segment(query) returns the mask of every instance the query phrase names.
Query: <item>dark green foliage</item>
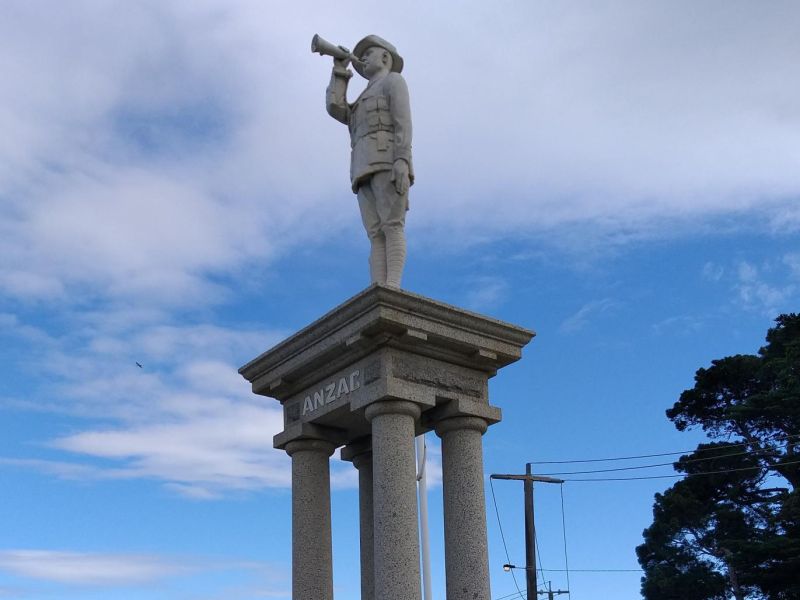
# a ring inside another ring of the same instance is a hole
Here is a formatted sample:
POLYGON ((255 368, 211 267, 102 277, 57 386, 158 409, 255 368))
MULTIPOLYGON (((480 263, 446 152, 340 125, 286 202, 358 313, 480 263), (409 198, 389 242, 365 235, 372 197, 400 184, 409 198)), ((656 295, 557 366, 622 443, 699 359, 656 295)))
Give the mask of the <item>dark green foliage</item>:
POLYGON ((767 335, 767 345, 756 355, 737 355, 713 361, 710 368, 697 370, 694 388, 684 391, 667 415, 679 430, 700 426, 714 442, 702 445, 675 463, 676 470, 690 475, 655 497, 653 524, 644 531, 644 542, 636 551, 644 572, 641 591, 646 600, 718 600, 729 599, 799 600, 800 592, 800 463, 800 426, 800 315, 781 315, 767 335))

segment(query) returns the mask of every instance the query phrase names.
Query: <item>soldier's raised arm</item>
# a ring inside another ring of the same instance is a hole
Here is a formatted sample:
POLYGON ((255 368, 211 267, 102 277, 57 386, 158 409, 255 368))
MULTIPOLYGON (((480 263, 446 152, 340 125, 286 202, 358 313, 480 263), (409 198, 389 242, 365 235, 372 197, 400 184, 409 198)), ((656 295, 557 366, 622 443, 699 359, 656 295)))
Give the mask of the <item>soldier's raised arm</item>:
MULTIPOLYGON (((348 83, 353 74, 347 67, 350 59, 342 59, 334 58, 333 62, 334 64, 329 85, 326 91, 326 111, 335 119, 345 124, 349 124, 350 113, 350 109, 346 99, 346 94, 348 83)), ((344 47, 340 48, 349 54, 349 50, 344 47)))

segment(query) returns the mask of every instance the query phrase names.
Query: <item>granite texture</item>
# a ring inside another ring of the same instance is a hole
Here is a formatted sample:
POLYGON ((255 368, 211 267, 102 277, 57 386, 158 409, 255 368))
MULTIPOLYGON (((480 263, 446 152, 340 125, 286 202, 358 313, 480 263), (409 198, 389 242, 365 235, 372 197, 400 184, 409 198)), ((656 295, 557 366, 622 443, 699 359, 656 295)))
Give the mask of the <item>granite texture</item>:
POLYGON ((498 369, 519 359, 522 348, 536 335, 532 331, 402 290, 393 289, 376 284, 359 293, 311 324, 240 368, 239 372, 252 384, 254 393, 283 400, 295 393, 373 353, 376 349, 388 345, 480 371, 492 377, 498 369))
POLYGON ((253 392, 280 400, 284 413, 284 429, 273 438, 274 447, 284 449, 292 456, 293 600, 329 600, 332 596, 331 533, 329 458, 334 448, 344 445, 341 459, 353 461, 359 472, 359 499, 362 579, 362 600, 421 600, 414 436, 435 429, 442 438, 447 600, 489 600, 489 588, 481 436, 488 426, 501 420, 500 409, 489 404, 488 380, 501 368, 519 359, 523 348, 535 334, 531 331, 398 289, 374 284, 241 368, 240 372, 252 385, 253 392))
POLYGON ((336 447, 332 442, 315 439, 300 439, 288 443, 285 449, 292 460, 292 600, 333 600, 331 517, 329 458, 336 447))
POLYGON ((353 463, 358 470, 359 478, 359 509, 360 531, 361 600, 374 600, 375 596, 374 585, 374 524, 373 497, 373 474, 372 455, 371 451, 354 456, 353 463))
POLYGON ((477 417, 455 417, 439 421, 435 431, 442 439, 443 498, 444 510, 446 590, 446 600, 491 600, 488 566, 488 553, 483 470, 482 436, 487 428, 487 422, 477 417))
POLYGON ((416 467, 414 441, 415 420, 419 415, 419 407, 411 402, 391 400, 372 404, 366 409, 366 416, 372 425, 374 537, 374 564, 375 600, 421 600, 420 561, 416 491, 416 467))

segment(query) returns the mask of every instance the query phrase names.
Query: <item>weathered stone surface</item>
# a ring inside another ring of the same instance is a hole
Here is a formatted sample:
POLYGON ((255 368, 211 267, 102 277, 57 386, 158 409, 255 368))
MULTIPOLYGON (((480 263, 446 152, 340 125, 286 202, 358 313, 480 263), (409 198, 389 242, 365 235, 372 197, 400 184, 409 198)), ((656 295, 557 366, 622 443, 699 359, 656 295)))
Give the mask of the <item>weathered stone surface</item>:
POLYGON ((292 440, 285 449, 292 459, 292 600, 333 600, 331 517, 329 459, 335 448, 333 443, 317 439, 292 440))
MULTIPOLYGON (((251 382, 255 393, 274 397, 283 403, 285 431, 274 439, 277 448, 298 436, 298 424, 304 423, 340 430, 344 442, 369 435, 370 427, 363 410, 371 403, 387 398, 408 400, 419 404, 424 412, 450 404, 465 405, 474 402, 488 407, 488 380, 499 368, 520 358, 521 348, 534 336, 533 332, 407 292, 374 285, 344 303, 307 327, 241 368, 239 372, 251 382)), ((431 419, 424 417, 416 426, 417 434, 432 429, 431 419)), ((491 422, 499 421, 499 412, 483 415, 491 422)))
POLYGON ((359 505, 360 539, 361 595, 361 600, 374 600, 375 596, 374 585, 374 524, 373 497, 373 470, 371 444, 369 439, 364 439, 349 445, 342 449, 342 460, 351 460, 358 471, 359 479, 359 505))
POLYGON ((460 368, 454 365, 445 365, 440 361, 407 353, 397 355, 393 361, 391 376, 397 379, 435 389, 444 395, 448 394, 486 400, 487 396, 487 386, 486 377, 481 374, 473 374, 468 369, 460 368))
POLYGON ((414 424, 419 415, 419 408, 416 404, 405 401, 388 400, 371 404, 365 413, 372 425, 373 471, 374 551, 374 580, 376 600, 421 600, 420 576, 420 563, 416 493, 416 466, 414 444, 414 424))
POLYGON ((362 218, 371 246, 369 262, 371 281, 399 289, 406 253, 404 227, 408 203, 408 191, 414 180, 411 147, 412 132, 410 102, 406 83, 401 74, 403 61, 394 46, 379 36, 369 35, 357 43, 353 55, 317 36, 312 39, 312 51, 333 56, 333 68, 326 94, 326 109, 332 117, 348 126, 351 138, 351 183, 353 192, 357 194, 362 218), (347 88, 352 73, 347 67, 352 60, 358 74, 369 80, 369 84, 352 103, 347 101, 347 88))
POLYGON ((500 368, 519 359, 522 347, 535 335, 532 331, 480 315, 415 294, 374 284, 238 370, 253 386, 254 393, 274 397, 280 400, 371 354, 377 347, 388 346, 407 349, 413 353, 482 371, 491 376, 500 368))
POLYGON ((481 435, 488 426, 501 420, 500 409, 489 404, 488 381, 502 367, 519 359, 534 332, 403 291, 375 284, 239 369, 257 394, 274 397, 284 406, 284 428, 272 442, 293 456, 293 600, 326 600, 332 596, 328 457, 333 448, 343 445, 342 459, 353 461, 359 471, 362 581, 363 600, 420 600, 420 585, 414 436, 435 429, 442 438, 447 587, 447 600, 489 600, 489 593, 481 435))
POLYGON ((435 430, 442 440, 443 494, 445 539, 446 600, 490 600, 490 590, 488 566, 488 553, 483 474, 482 436, 488 427, 486 421, 477 417, 453 417, 440 421, 435 430))

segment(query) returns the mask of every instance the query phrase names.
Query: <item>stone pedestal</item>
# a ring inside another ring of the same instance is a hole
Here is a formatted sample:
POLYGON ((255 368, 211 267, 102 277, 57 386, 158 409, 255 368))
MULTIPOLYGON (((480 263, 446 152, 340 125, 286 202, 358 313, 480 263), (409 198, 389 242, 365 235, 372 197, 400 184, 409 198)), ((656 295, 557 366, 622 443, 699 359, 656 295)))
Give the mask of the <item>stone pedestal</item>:
POLYGON ((444 482, 447 599, 489 600, 481 434, 501 417, 499 408, 488 405, 488 380, 501 368, 519 359, 534 332, 400 290, 373 285, 240 369, 255 393, 276 398, 283 406, 285 429, 274 437, 274 445, 293 455, 293 600, 326 600, 332 597, 328 457, 335 446, 346 445, 341 458, 353 461, 359 471, 362 570, 372 570, 362 574, 362 600, 416 600, 420 599, 418 526, 415 484, 414 436, 435 429, 442 438, 444 482))

